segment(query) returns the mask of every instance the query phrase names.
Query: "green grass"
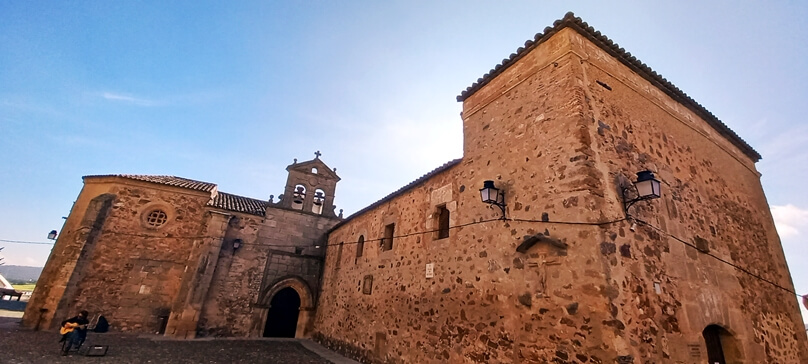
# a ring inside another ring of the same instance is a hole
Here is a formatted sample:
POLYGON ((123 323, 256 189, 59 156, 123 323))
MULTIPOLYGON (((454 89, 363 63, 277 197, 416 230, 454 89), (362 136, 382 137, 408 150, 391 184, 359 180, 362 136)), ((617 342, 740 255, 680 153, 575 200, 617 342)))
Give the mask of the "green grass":
POLYGON ((12 285, 16 291, 33 291, 35 286, 35 284, 21 284, 17 285, 12 285))

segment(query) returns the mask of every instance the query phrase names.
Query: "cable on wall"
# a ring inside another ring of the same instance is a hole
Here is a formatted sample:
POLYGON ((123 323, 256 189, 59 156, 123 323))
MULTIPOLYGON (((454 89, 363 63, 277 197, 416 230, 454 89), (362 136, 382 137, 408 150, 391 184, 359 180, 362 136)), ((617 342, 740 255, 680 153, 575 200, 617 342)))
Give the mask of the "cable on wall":
MULTIPOLYGON (((748 270, 713 254, 705 252, 689 242, 665 231, 664 230, 636 217, 629 216, 625 218, 598 222, 564 221, 558 221, 512 218, 499 218, 475 221, 448 227, 454 229, 497 221, 563 225, 602 226, 630 220, 651 228, 662 234, 715 259, 720 262, 728 265, 750 276, 796 296, 806 299, 808 295, 802 295, 748 270)), ((109 230, 102 230, 102 233, 153 239, 222 239, 222 237, 208 236, 157 236, 145 234, 117 232, 109 230)), ((394 236, 391 238, 402 238, 439 232, 440 229, 425 230, 394 236)), ((54 243, 12 240, 0 239, 0 242, 20 244, 51 245, 54 243)), ((243 245, 270 247, 301 247, 298 245, 268 244, 242 242, 243 245)), ((323 246, 354 245, 360 242, 343 242, 339 244, 323 244, 323 246)), ((365 239, 362 243, 381 242, 385 238, 365 239)))

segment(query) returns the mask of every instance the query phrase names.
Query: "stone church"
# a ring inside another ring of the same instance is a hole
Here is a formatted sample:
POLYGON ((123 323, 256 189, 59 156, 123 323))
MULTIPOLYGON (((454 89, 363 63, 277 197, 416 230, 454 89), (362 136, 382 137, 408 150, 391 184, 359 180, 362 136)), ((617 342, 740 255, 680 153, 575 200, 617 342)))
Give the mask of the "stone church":
POLYGON ((289 165, 287 183, 279 201, 254 199, 218 191, 216 184, 169 176, 118 175, 84 176, 84 186, 73 207, 40 278, 36 292, 29 302, 23 322, 28 327, 52 328, 81 309, 106 316, 116 330, 155 333, 182 338, 206 336, 258 336, 303 337, 312 330, 312 314, 317 301, 327 231, 341 219, 334 212, 333 199, 339 176, 320 159, 318 154, 314 160, 289 165), (273 304, 275 297, 282 301, 273 304))
POLYGON ((208 336, 267 336, 310 337, 348 356, 375 363, 808 363, 808 344, 783 252, 755 166, 761 156, 709 111, 609 39, 570 13, 530 40, 458 96, 463 105, 463 155, 344 219, 334 213, 333 201, 338 175, 318 158, 288 166, 288 181, 280 201, 253 199, 219 192, 214 184, 174 177, 126 175, 88 176, 48 262, 23 319, 27 327, 50 329, 78 308, 104 313, 116 330, 160 333, 181 339, 208 336))

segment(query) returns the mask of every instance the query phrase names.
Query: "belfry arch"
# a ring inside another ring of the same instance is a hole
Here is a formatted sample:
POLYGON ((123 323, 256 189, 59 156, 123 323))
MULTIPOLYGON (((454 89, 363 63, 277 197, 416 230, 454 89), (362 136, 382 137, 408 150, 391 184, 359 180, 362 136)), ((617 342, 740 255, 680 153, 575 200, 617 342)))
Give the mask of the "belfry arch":
POLYGON ((263 329, 261 336, 265 336, 268 334, 267 329, 276 324, 281 325, 287 324, 284 322, 272 322, 275 317, 271 316, 278 310, 273 310, 272 305, 275 304, 277 309, 279 305, 283 305, 287 308, 290 301, 295 299, 295 293, 299 301, 299 307, 294 336, 285 336, 290 337, 301 338, 307 335, 313 319, 314 303, 314 298, 311 290, 309 286, 302 278, 295 276, 288 276, 278 280, 262 293, 259 299, 259 305, 266 308, 262 316, 261 322, 263 329), (294 291, 290 293, 290 289, 294 291))

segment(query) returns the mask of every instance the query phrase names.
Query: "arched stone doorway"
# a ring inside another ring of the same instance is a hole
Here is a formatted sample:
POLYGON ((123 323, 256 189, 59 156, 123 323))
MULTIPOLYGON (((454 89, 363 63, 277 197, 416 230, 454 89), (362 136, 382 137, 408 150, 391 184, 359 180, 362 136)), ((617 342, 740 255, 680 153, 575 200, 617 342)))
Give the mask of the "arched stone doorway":
POLYGON ((271 299, 263 334, 264 337, 282 337, 293 338, 296 334, 301 302, 300 297, 294 289, 290 287, 286 287, 277 292, 271 299))
POLYGON ((712 324, 705 327, 702 334, 704 338, 707 350, 709 364, 723 364, 740 362, 741 358, 741 353, 740 348, 732 334, 723 327, 719 325, 712 324))
POLYGON ((295 337, 299 338, 306 337, 310 330, 312 315, 314 308, 314 298, 306 281, 296 276, 288 276, 278 280, 262 293, 259 300, 260 305, 267 308, 264 312, 263 320, 258 323, 264 328, 260 336, 269 337, 295 337))

